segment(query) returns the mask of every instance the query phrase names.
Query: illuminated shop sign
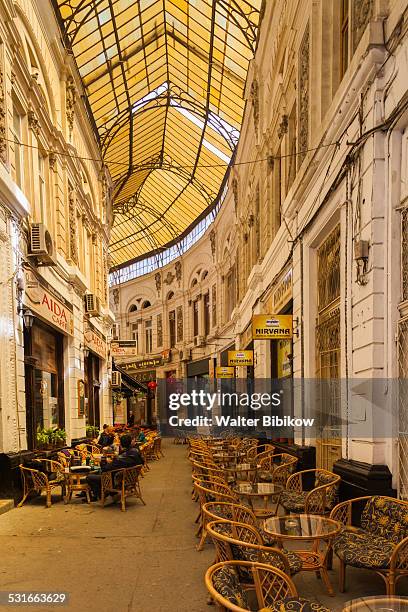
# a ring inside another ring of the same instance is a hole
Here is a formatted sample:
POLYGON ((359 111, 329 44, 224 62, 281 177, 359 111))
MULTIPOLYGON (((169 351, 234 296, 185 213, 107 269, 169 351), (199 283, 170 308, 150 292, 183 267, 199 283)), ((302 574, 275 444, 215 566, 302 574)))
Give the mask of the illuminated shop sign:
POLYGON ((112 341, 110 347, 111 345, 111 352, 112 356, 116 357, 121 356, 135 356, 137 352, 137 344, 136 340, 124 340, 120 341, 112 341))
POLYGON ((93 352, 102 358, 106 360, 107 349, 107 345, 106 340, 100 332, 98 331, 88 322, 89 327, 84 332, 84 337, 85 345, 93 352))
POLYGON ((233 367, 221 366, 217 366, 215 370, 215 377, 218 379, 231 379, 235 377, 235 368, 233 367))
POLYGON ((228 366, 253 366, 254 362, 253 355, 253 350, 244 350, 242 351, 228 351, 228 366))
POLYGON ((74 330, 73 313, 73 309, 72 305, 55 291, 45 280, 31 270, 25 270, 25 282, 24 305, 31 310, 42 319, 50 323, 55 327, 69 335, 73 335, 74 330))
POLYGON ((292 315, 281 315, 267 314, 269 315, 260 314, 258 315, 254 315, 252 319, 252 331, 253 339, 283 339, 281 338, 290 339, 293 335, 293 319, 292 315))

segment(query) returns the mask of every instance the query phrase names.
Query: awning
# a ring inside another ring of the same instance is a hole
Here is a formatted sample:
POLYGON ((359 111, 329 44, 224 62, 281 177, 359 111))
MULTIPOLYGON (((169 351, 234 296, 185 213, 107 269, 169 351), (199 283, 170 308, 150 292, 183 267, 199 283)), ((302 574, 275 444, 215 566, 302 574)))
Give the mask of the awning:
POLYGON ((112 365, 112 369, 121 373, 122 377, 122 386, 129 390, 133 392, 141 392, 148 393, 148 387, 138 381, 121 368, 113 361, 112 365))

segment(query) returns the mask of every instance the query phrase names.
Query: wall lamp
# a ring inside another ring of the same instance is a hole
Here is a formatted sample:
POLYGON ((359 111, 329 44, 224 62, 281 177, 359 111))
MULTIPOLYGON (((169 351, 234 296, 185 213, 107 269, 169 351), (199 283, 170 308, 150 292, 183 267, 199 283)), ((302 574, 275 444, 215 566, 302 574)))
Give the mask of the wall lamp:
POLYGON ((21 308, 18 314, 22 314, 23 318, 24 325, 27 329, 31 329, 33 325, 35 317, 33 313, 27 308, 21 308))

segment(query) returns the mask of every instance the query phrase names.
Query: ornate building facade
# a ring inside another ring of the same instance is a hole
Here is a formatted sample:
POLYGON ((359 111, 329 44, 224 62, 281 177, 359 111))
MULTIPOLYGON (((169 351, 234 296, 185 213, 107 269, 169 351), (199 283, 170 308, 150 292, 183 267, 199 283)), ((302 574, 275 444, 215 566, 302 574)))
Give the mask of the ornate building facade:
MULTIPOLYGON (((407 376, 408 333, 406 302, 406 216, 407 152, 406 129, 408 119, 406 82, 394 75, 407 73, 407 2, 400 0, 319 0, 265 2, 255 58, 251 62, 246 88, 246 110, 227 193, 214 221, 194 246, 167 265, 135 279, 134 267, 125 268, 112 275, 111 299, 116 318, 118 339, 136 339, 137 354, 122 359, 132 371, 144 371, 148 377, 211 375, 214 364, 224 365, 227 347, 255 349, 254 370, 243 368, 239 375, 260 378, 292 376, 296 379, 378 380, 385 397, 390 380, 407 376), (290 345, 251 340, 250 325, 253 313, 292 313, 296 332, 290 345), (144 368, 148 356, 157 358, 154 368, 144 368)), ((331 468, 336 461, 351 483, 358 465, 365 482, 380 475, 403 495, 408 493, 406 410, 393 412, 393 437, 377 438, 369 422, 373 397, 367 397, 367 412, 354 418, 367 422, 367 435, 355 436, 330 426, 319 439, 297 439, 298 445, 316 448, 316 464, 331 468)), ((332 395, 329 403, 334 423, 353 421, 345 401, 332 395)), ((300 414, 307 399, 304 394, 295 399, 295 411, 300 414)))
POLYGON ((108 307, 108 248, 110 221, 110 176, 100 160, 100 153, 72 60, 60 41, 58 25, 50 2, 0 0, 0 407, 0 452, 14 452, 36 447, 38 436, 45 429, 66 430, 67 441, 85 435, 86 424, 99 425, 111 412, 108 378, 108 333, 113 322, 108 307))

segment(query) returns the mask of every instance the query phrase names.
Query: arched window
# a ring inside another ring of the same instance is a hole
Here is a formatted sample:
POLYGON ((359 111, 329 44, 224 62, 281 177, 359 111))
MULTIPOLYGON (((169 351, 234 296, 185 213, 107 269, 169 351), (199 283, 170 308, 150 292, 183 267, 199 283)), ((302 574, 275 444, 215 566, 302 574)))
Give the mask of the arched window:
POLYGON ((145 309, 151 306, 151 304, 149 300, 145 300, 142 304, 141 308, 144 309, 145 309))
POLYGON ((194 278, 191 283, 191 287, 192 287, 196 286, 198 281, 197 282, 197 278, 194 278))
POLYGON ((206 271, 205 269, 202 273, 201 278, 202 281, 207 277, 208 273, 207 269, 206 271))
POLYGON ((136 304, 132 304, 129 309, 129 313, 133 313, 133 312, 137 311, 137 306, 136 304))
POLYGON ((171 301, 169 300, 173 299, 174 295, 174 292, 170 291, 167 296, 167 301, 171 301))

